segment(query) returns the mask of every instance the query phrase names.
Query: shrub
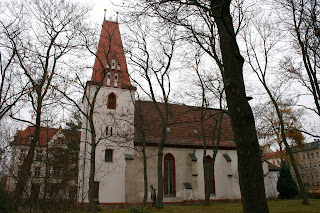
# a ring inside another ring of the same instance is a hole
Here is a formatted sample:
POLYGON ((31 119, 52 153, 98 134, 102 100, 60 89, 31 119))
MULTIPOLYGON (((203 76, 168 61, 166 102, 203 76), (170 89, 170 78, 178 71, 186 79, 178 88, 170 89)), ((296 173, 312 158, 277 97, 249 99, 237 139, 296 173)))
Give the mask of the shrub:
POLYGON ((128 213, 150 213, 150 212, 146 210, 143 208, 142 208, 133 207, 129 209, 128 213))
POLYGON ((1 184, 0 185, 0 212, 3 213, 7 213, 11 212, 10 209, 9 205, 9 201, 8 194, 1 184))
POLYGON ((279 193, 280 198, 289 199, 287 198, 292 198, 296 197, 299 191, 296 183, 291 174, 289 166, 288 166, 287 162, 283 161, 281 164, 280 172, 280 176, 277 183, 277 189, 280 194, 279 193))

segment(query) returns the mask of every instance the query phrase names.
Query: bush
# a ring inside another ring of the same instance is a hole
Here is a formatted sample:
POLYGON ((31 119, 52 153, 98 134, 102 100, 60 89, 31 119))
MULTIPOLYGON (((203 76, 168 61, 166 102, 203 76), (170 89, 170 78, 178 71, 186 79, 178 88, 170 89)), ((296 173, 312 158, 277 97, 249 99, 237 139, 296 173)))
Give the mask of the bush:
POLYGON ((8 194, 1 184, 0 185, 0 212, 3 213, 7 213, 11 212, 10 209, 9 205, 9 201, 8 194))
POLYGON ((150 212, 146 210, 143 208, 142 208, 133 207, 129 209, 128 213, 150 213, 150 212))
POLYGON ((280 172, 280 176, 277 183, 277 189, 280 194, 279 193, 280 198, 288 199, 296 197, 299 191, 296 183, 291 174, 290 169, 287 163, 288 162, 283 161, 281 164, 280 172))

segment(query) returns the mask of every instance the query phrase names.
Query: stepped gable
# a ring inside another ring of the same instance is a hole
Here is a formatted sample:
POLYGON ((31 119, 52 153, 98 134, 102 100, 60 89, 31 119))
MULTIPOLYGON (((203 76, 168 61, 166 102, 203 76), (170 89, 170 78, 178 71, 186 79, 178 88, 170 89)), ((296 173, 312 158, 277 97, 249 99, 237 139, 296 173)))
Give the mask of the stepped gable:
MULTIPOLYGON (((198 107, 188 106, 180 104, 169 104, 170 115, 169 116, 169 125, 166 145, 193 147, 203 147, 203 141, 201 133, 200 112, 200 108, 198 107)), ((144 129, 147 144, 158 144, 161 139, 161 119, 152 101, 136 101, 135 106, 135 142, 139 143, 142 129, 144 129), (143 128, 141 127, 140 116, 140 111, 143 119, 143 128)), ((235 149, 236 146, 234 140, 231 124, 231 118, 225 114, 223 115, 220 145, 220 147, 230 148, 235 149)), ((204 123, 205 125, 205 130, 207 138, 207 145, 212 146, 212 135, 215 124, 215 118, 218 118, 222 111, 215 109, 208 109, 208 115, 204 123)), ((159 103, 161 110, 164 111, 165 107, 164 103, 159 103)))
POLYGON ((123 47, 118 23, 104 20, 100 36, 97 52, 97 56, 94 63, 94 67, 92 75, 91 80, 88 84, 98 84, 102 83, 103 86, 113 87, 126 89, 127 88, 132 88, 127 68, 127 65, 123 47), (108 74, 109 72, 109 84, 108 81, 108 74))

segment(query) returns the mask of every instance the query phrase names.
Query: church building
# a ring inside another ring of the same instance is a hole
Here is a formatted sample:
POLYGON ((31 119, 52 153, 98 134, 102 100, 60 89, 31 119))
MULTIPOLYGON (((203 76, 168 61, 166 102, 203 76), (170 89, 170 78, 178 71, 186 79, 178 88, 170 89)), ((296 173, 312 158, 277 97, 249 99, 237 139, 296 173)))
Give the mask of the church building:
MULTIPOLYGON (((87 84, 83 100, 84 110, 89 113, 91 100, 96 96, 96 101, 93 116, 97 144, 95 152, 95 173, 94 186, 96 190, 95 200, 104 205, 113 204, 113 205, 136 204, 142 203, 144 192, 144 170, 141 151, 144 143, 146 147, 148 187, 152 184, 157 190, 157 151, 161 136, 161 122, 153 101, 145 101, 135 100, 135 88, 131 84, 129 76, 118 23, 104 20, 91 79, 87 84)), ((225 112, 215 109, 208 109, 207 116, 204 122, 207 148, 205 159, 203 162, 204 145, 200 119, 200 108, 178 104, 169 104, 170 115, 166 141, 163 152, 164 203, 179 203, 203 200, 205 196, 205 188, 203 164, 204 161, 208 172, 212 172, 210 165, 212 161, 213 147, 217 143, 214 129, 218 118, 222 118, 221 138, 215 162, 214 178, 210 184, 211 200, 236 199, 241 199, 237 163, 237 153, 231 125, 231 119, 225 112)), ((84 115, 82 122, 82 127, 79 157, 78 190, 78 203, 88 203, 89 175, 90 169, 91 135, 89 122, 84 115)), ((268 166, 264 166, 266 177, 270 181, 268 166)), ((159 103, 160 109, 164 110, 164 103, 159 103)), ((151 202, 149 189, 148 202, 151 202)), ((274 175, 273 183, 277 181, 274 175)))

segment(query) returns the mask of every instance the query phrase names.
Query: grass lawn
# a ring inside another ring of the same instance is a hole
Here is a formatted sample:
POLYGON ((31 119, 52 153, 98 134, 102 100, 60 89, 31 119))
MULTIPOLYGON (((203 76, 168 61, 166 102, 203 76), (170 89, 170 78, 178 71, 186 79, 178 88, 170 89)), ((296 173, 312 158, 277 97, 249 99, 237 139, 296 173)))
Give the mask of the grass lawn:
MULTIPOLYGON (((200 205, 178 206, 165 206, 165 208, 160 210, 149 207, 147 207, 145 212, 151 212, 174 213, 200 213, 204 212, 225 213, 242 213, 242 207, 241 203, 237 202, 227 202, 225 203, 214 203, 207 207, 200 205)), ((302 205, 300 200, 286 200, 268 201, 269 209, 270 213, 311 213, 320 212, 320 199, 310 199, 310 205, 302 205)), ((130 212, 129 209, 116 209, 114 210, 102 211, 104 212, 121 213, 125 213, 130 212)))

